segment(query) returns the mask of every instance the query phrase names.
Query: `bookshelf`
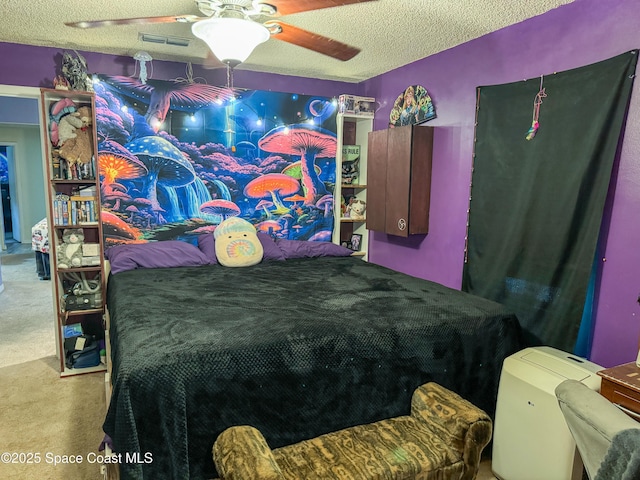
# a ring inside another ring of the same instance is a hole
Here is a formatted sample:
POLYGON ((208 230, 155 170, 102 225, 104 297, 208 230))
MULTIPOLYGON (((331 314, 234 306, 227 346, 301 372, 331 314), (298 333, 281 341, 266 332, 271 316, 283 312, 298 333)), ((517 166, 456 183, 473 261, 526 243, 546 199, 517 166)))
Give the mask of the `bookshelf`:
POLYGON ((41 89, 41 105, 44 163, 47 181, 47 216, 49 225, 51 270, 56 330, 56 344, 61 376, 66 376, 107 370, 100 358, 100 350, 104 349, 105 279, 102 226, 100 220, 100 187, 98 171, 97 139, 95 127, 95 101, 93 92, 46 89, 41 89), (82 120, 82 125, 72 128, 70 137, 68 129, 63 132, 64 117, 69 115, 82 120), (82 359, 72 364, 70 359, 73 353, 83 352, 82 359), (73 242, 78 238, 83 239, 78 243, 73 242))
POLYGON ((350 203, 354 201, 367 202, 367 162, 368 134, 373 128, 373 116, 369 115, 365 116, 354 114, 338 113, 337 118, 336 184, 334 194, 334 229, 332 241, 337 244, 342 244, 352 247, 355 251, 354 255, 361 256, 363 260, 368 260, 368 231, 366 227, 366 209, 363 216, 353 214, 350 203))

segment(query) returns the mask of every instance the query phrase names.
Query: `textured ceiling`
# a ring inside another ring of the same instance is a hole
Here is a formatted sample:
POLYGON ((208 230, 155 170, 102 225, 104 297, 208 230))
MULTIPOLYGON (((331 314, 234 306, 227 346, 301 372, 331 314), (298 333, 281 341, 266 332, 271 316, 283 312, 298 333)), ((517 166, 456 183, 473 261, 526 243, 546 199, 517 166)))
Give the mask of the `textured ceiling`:
MULTIPOLYGON (((350 61, 342 62, 308 50, 273 39, 259 46, 240 68, 256 71, 351 82, 359 82, 550 10, 574 0, 544 0, 526 1, 504 0, 379 0, 371 2, 288 15, 281 18, 285 22, 360 48, 362 52, 350 61)), ((63 22, 188 14, 201 15, 193 0, 3 0, 0 9, 0 41, 130 56, 141 50, 148 52, 154 59, 207 64, 208 50, 206 45, 191 34, 191 24, 172 24, 115 26, 84 30, 67 27, 63 22), (139 33, 174 37, 191 40, 188 47, 142 42, 139 33)))

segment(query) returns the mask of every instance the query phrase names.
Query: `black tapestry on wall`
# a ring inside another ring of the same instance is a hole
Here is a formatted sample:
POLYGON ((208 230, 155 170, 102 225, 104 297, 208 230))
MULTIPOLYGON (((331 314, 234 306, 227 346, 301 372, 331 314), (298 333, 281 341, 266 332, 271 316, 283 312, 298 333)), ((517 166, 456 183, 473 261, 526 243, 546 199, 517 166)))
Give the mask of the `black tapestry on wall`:
POLYGON ((463 272, 463 290, 508 305, 517 315, 530 345, 547 345, 566 351, 572 351, 578 334, 606 198, 617 149, 620 141, 636 68, 638 49, 607 60, 575 69, 516 83, 477 88, 477 119, 466 259, 463 272))

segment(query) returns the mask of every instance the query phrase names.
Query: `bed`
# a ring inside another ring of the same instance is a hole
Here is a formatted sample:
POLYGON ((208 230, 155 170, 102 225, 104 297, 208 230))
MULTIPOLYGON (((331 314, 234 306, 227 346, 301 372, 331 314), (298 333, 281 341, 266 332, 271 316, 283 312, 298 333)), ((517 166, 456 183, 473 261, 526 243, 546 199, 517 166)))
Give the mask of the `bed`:
POLYGON ((354 257, 320 256, 266 261, 241 269, 208 264, 122 271, 109 276, 107 298, 110 326, 112 395, 103 427, 117 453, 123 454, 120 472, 122 478, 208 479, 217 476, 211 457, 211 447, 218 434, 231 425, 249 424, 261 430, 272 449, 357 424, 408 414, 411 393, 420 385, 432 380, 460 394, 493 416, 502 360, 522 347, 518 319, 500 305, 435 283, 408 276, 354 257))

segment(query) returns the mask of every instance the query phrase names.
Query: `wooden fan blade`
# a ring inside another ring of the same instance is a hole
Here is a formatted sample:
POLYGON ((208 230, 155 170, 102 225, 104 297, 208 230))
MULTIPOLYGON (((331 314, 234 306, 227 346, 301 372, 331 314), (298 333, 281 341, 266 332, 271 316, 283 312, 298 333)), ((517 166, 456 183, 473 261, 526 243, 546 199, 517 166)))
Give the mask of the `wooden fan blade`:
POLYGON ((282 31, 272 34, 273 38, 297 45, 337 59, 343 61, 349 60, 359 53, 360 49, 343 43, 327 37, 322 36, 304 29, 278 21, 269 21, 264 23, 268 28, 277 25, 282 31))
POLYGON ((277 10, 276 16, 282 16, 302 12, 327 8, 343 6, 353 4, 370 2, 375 0, 265 0, 263 2, 274 6, 277 10))
POLYGON ((196 15, 176 15, 174 16, 144 17, 138 18, 119 19, 109 20, 84 21, 74 22, 65 22, 66 26, 85 29, 92 28, 119 25, 144 24, 169 23, 179 22, 188 23, 192 23, 209 17, 200 17, 196 15))

